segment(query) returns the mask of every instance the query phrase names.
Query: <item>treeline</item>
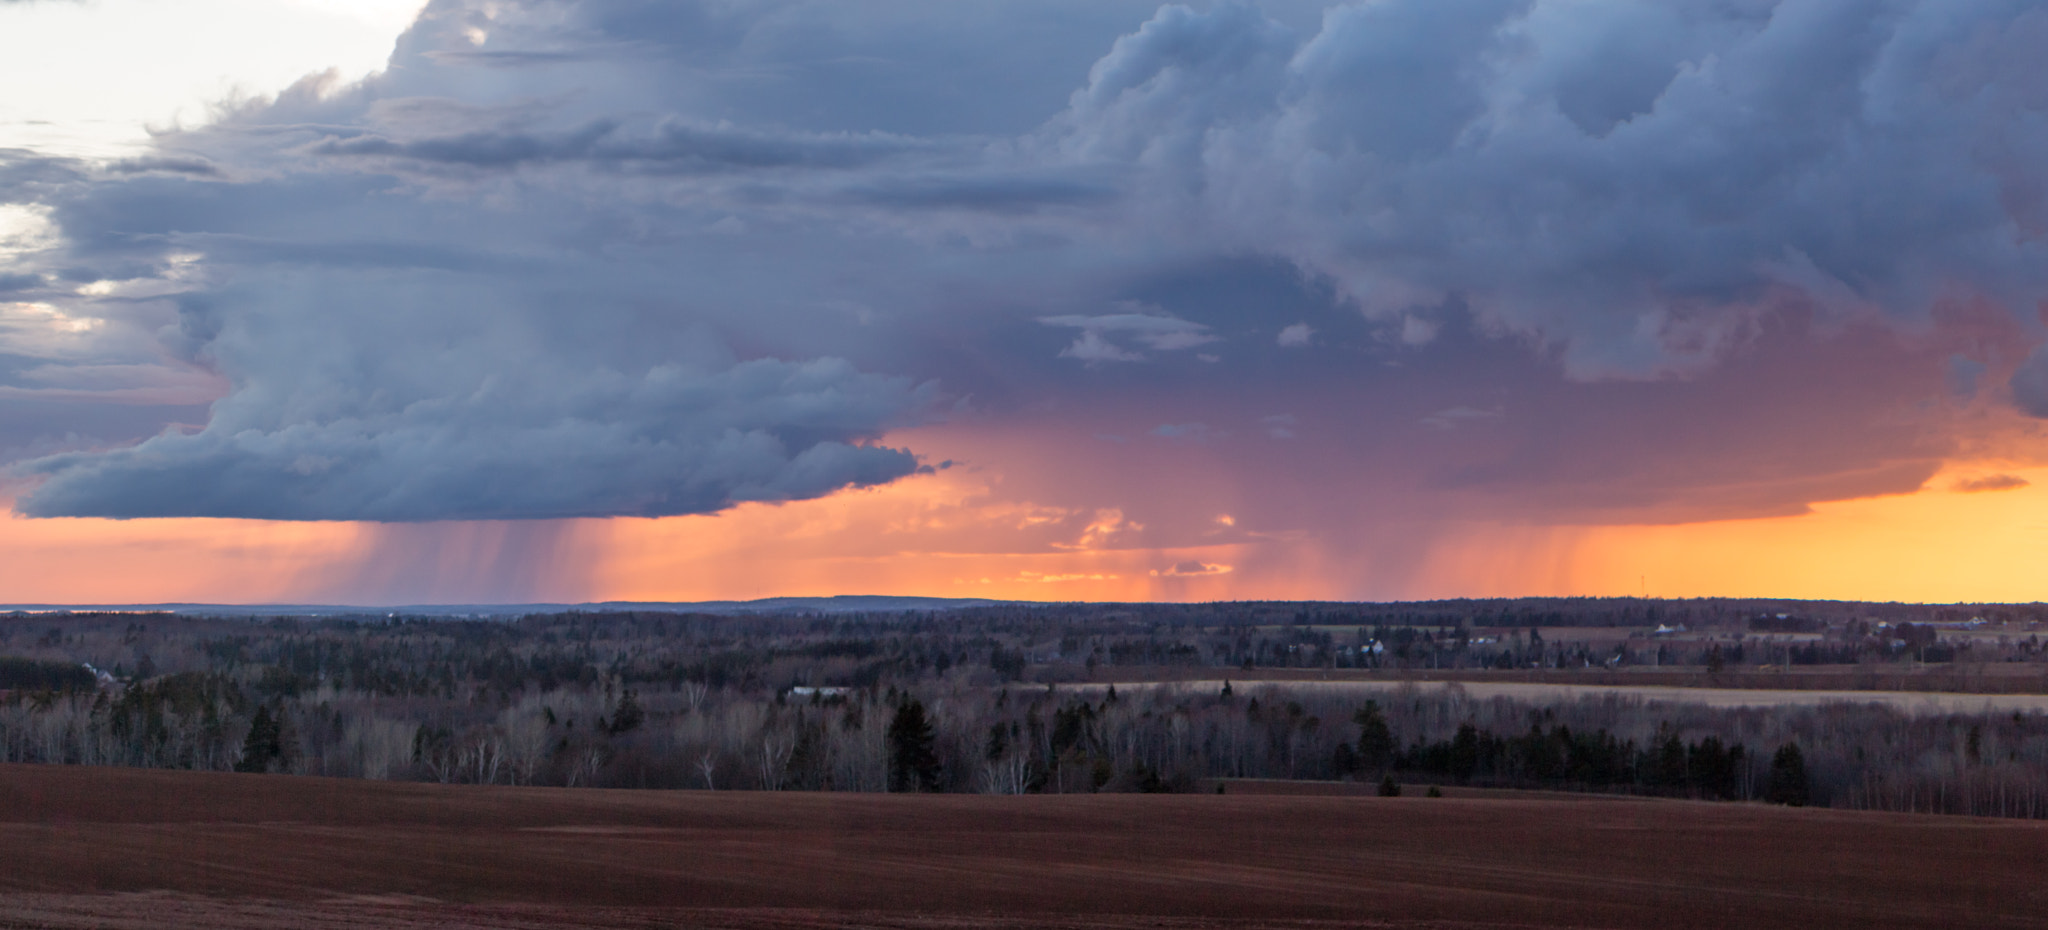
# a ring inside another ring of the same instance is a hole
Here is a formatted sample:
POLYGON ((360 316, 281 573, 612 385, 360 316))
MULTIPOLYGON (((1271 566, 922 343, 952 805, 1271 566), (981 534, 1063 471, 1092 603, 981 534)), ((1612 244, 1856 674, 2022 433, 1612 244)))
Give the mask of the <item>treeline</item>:
MULTIPOLYGON (((935 678, 986 684, 1072 682, 1113 677, 1104 669, 1213 669, 1212 676, 1259 669, 1431 670, 1693 667, 1710 675, 1743 667, 1956 662, 1972 668, 2023 662, 2048 670, 2048 652, 2038 634, 1948 638, 1933 624, 1858 619, 1819 628, 1811 618, 1772 615, 1738 622, 1727 632, 1678 638, 1626 633, 1605 636, 1538 624, 1578 601, 1558 601, 1523 617, 1529 625, 1479 626, 1504 619, 1507 602, 1441 602, 1419 605, 1228 604, 1004 606, 890 614, 713 615, 642 612, 547 614, 504 620, 377 618, 241 620, 160 614, 0 617, 0 654, 76 677, 85 662, 132 682, 190 670, 246 676, 263 697, 291 697, 322 687, 394 697, 447 698, 470 683, 502 692, 591 686, 603 678, 651 691, 694 680, 716 688, 771 689, 801 685, 864 688, 935 678), (1444 605, 1459 605, 1458 617, 1430 615, 1444 605), (1777 632, 1824 628, 1825 634, 1777 632)), ((1589 600, 1581 620, 1620 619, 1654 602, 1589 600)), ((1655 607, 1665 613, 1705 609, 1692 601, 1655 607)))
MULTIPOLYGON (((567 615, 500 622, 386 619, 245 621, 161 616, 44 617, 0 631, 0 651, 26 653, 4 667, 44 675, 0 697, 0 761, 255 771, 487 784, 789 790, 1002 792, 1186 791, 1224 779, 1383 780, 2040 817, 2048 814, 2048 719, 2036 714, 1915 715, 1880 706, 1713 708, 1610 697, 1554 703, 1472 699, 1456 686, 1333 684, 1103 686, 1039 680, 1047 652, 1109 652, 1143 634, 1126 627, 975 623, 950 615, 728 617, 666 614, 567 615), (116 670, 114 685, 86 684, 85 663, 116 670)), ((1281 636, 1279 631, 1193 629, 1201 635, 1281 636)))
POLYGON ((98 686, 97 677, 80 663, 44 661, 10 656, 0 656, 0 692, 21 690, 32 691, 70 691, 89 690, 98 686))
POLYGON ((1673 599, 1571 597, 1464 599, 1383 603, 1274 601, 1270 602, 1012 605, 965 608, 957 614, 978 620, 1051 619, 1063 624, 1096 622, 1117 616, 1164 627, 1312 625, 1317 626, 1386 626, 1503 628, 1683 626, 1741 628, 1760 620, 1790 621, 1787 630, 1810 631, 1853 623, 1954 623, 1980 618, 1995 623, 2048 624, 2048 604, 1922 605, 1918 604, 1743 598, 1673 599))
POLYGON ((1550 704, 1470 699, 1455 687, 1374 689, 1268 686, 1227 694, 1169 686, 1114 689, 1011 688, 885 689, 836 694, 754 694, 693 684, 652 695, 611 685, 530 693, 508 701, 477 690, 454 702, 427 702, 325 692, 263 702, 225 676, 180 673, 115 694, 57 694, 0 704, 0 761, 145 766, 492 784, 721 789, 1031 793, 1194 790, 1216 780, 1248 778, 1451 784, 2030 817, 2048 816, 2048 719, 2028 713, 1914 717, 1880 705, 1760 710, 1653 704, 1614 697, 1550 704))

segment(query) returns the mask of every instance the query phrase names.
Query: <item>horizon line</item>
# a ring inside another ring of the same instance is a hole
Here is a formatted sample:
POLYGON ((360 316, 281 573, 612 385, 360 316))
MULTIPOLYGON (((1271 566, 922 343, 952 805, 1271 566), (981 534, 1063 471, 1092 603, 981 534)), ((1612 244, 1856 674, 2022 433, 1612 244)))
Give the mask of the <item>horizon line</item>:
POLYGON ((1373 600, 1365 599, 1225 599, 1201 601, 1033 600, 992 598, 964 598, 912 595, 838 594, 688 601, 614 600, 571 602, 463 602, 459 601, 389 604, 156 602, 116 604, 0 603, 0 614, 63 613, 200 613, 325 615, 382 613, 391 616, 403 614, 458 615, 563 612, 618 609, 759 611, 804 608, 803 604, 846 611, 918 609, 919 605, 955 609, 983 606, 1059 606, 1285 604, 1382 606, 1439 604, 1460 602, 1567 601, 1639 601, 1651 603, 1679 603, 1705 601, 1753 601, 1790 604, 1857 604, 1930 607, 1986 607, 2042 605, 2044 601, 1890 601, 1722 595, 1682 597, 1627 595, 1542 595, 1373 600))

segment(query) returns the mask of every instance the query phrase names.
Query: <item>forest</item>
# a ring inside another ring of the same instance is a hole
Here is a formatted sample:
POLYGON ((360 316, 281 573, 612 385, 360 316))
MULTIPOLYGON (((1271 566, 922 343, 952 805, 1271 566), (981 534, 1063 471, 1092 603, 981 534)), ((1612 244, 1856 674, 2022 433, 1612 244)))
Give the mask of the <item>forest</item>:
MULTIPOLYGON (((1531 609, 1539 623, 1480 623, 1505 616, 1394 605, 1056 605, 890 613, 727 615, 657 612, 565 613, 471 620, 390 616, 234 618, 162 613, 0 615, 0 762, 134 766, 486 784, 708 789, 979 792, 1216 791, 1241 778, 1359 782, 1394 791, 1438 785, 1593 792, 2018 817, 2048 817, 2048 716, 2030 712, 1914 713, 1873 703, 1717 708, 1613 694, 1552 701, 1473 697, 1460 687, 1355 679, 1341 688, 1245 679, 1263 668, 1447 668, 1540 663, 1583 653, 1557 627, 1600 627, 1562 602, 1531 609), (1118 672, 1165 667, 1207 671, 1186 682, 1148 680, 1118 672), (1521 636, 1481 635, 1506 626, 1521 636)), ((1730 631, 1703 650, 1632 637, 1620 649, 1676 651, 1697 662, 1728 661, 1789 625, 1829 658, 1887 662, 1899 628, 1968 622, 1985 610, 1888 620, 1844 610, 1813 621, 1737 606, 1716 617, 1667 605, 1656 619, 1629 605, 1594 604, 1615 621, 1690 621, 1730 631)), ((2008 663, 2038 654, 2008 636, 2008 663)), ((2024 611, 1998 622, 2033 624, 2024 611)))

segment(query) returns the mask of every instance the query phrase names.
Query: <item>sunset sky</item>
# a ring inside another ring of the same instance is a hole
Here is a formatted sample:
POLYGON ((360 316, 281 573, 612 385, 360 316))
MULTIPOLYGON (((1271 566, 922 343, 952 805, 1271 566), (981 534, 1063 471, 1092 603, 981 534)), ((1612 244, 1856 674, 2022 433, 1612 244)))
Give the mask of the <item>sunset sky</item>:
POLYGON ((1064 600, 1381 599, 1513 595, 1765 596, 1928 601, 2048 600, 2048 9, 2031 0, 1395 0, 1179 4, 1085 0, 0 0, 0 497, 0 603, 407 603, 718 599, 859 593, 1064 600))

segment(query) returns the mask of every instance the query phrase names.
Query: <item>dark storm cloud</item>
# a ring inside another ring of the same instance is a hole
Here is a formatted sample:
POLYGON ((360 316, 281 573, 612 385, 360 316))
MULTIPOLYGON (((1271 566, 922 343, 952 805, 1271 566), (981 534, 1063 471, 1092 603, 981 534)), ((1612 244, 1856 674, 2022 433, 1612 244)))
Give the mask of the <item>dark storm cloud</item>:
POLYGON ((1790 0, 1782 3, 1375 3, 1333 8, 1316 35, 1295 38, 1246 8, 1170 9, 1117 44, 1054 127, 1057 146, 1073 158, 1144 164, 1145 218, 1173 218, 1214 246, 1277 253, 1336 281, 1350 298, 1378 317, 1425 316, 1447 296, 1461 296, 1494 326, 1556 344, 1578 377, 1639 376, 1707 367, 1747 336, 1755 312, 1784 291, 1817 299, 1841 318, 1870 312, 1917 319, 1954 287, 2025 307, 2048 283, 2042 240, 2023 231, 2044 200, 2048 127, 2036 96, 2048 73, 2015 57, 2048 15, 2024 3, 1880 4, 1790 0), (1992 69, 1968 63, 1984 53, 2009 63, 1992 69))
POLYGON ((916 457, 902 450, 857 443, 879 432, 917 398, 908 383, 861 375, 842 362, 785 363, 761 360, 708 371, 662 366, 635 377, 600 371, 575 382, 556 378, 539 391, 488 378, 468 397, 348 404, 349 414, 330 418, 298 417, 239 395, 215 407, 209 428, 196 433, 169 432, 119 452, 49 456, 31 467, 50 478, 20 505, 26 515, 259 517, 268 519, 405 521, 622 515, 649 516, 715 512, 742 501, 782 501, 815 497, 846 486, 887 483, 917 469, 916 457))
POLYGON ((942 174, 928 174, 915 177, 883 178, 847 187, 844 192, 859 202, 886 207, 910 209, 959 209, 1000 213, 1028 213, 1045 208, 1099 204, 1119 196, 1116 187, 1083 179, 1013 175, 948 177, 942 174))
POLYGON ((208 177, 220 175, 219 168, 203 158, 153 156, 118 160, 108 166, 108 170, 121 174, 132 174, 150 172, 161 172, 208 177))
POLYGON ((930 143, 877 133, 858 134, 774 133, 666 121, 642 133, 622 132, 619 123, 603 119, 569 131, 552 134, 486 130, 454 135, 398 140, 372 134, 323 141, 307 149, 312 154, 327 156, 371 156, 503 168, 533 163, 575 161, 636 166, 658 171, 709 172, 783 168, 855 168, 897 155, 934 149, 930 143))
MULTIPOLYGON (((151 335, 168 358, 216 371, 228 387, 203 430, 165 433, 132 448, 47 456, 21 467, 39 483, 24 513, 412 520, 706 512, 743 500, 793 500, 909 474, 914 454, 875 445, 888 430, 951 412, 997 425, 1068 416, 1076 443, 1170 468, 1202 456, 1239 478, 1247 512, 1289 527, 1329 521, 1328 489, 1415 517, 1439 510, 1563 521, 1796 513, 1812 500, 1918 488, 1942 453, 1939 428, 1900 412, 1978 393, 1979 373, 2005 375, 2043 334, 2031 308, 2048 293, 2048 14, 2022 0, 1766 0, 1221 3, 1201 8, 1092 0, 982 2, 435 2, 379 74, 349 87, 314 80, 205 128, 163 137, 151 157, 103 167, 0 154, 0 198, 45 207, 63 241, 0 272, 144 294, 102 331, 151 335), (1941 307, 1976 302, 2004 315, 2002 337, 1945 345, 1941 307)), ((2017 408, 2048 417, 2048 364, 2038 352, 2008 382, 2017 408)), ((1092 481, 1142 499, 1167 485, 1125 486, 1107 465, 1092 481)), ((80 318, 117 309, 90 295, 65 303, 80 318)))
POLYGON ((0 148, 0 203, 14 202, 30 198, 55 186, 79 180, 84 176, 84 165, 72 158, 46 156, 23 149, 0 148))
POLYGON ((491 167, 506 167, 530 162, 553 161, 580 157, 588 153, 591 143, 617 128, 615 123, 601 122, 581 130, 553 136, 484 132, 400 142, 373 135, 324 142, 311 148, 311 154, 335 156, 383 156, 491 167))
MULTIPOLYGON (((766 126, 781 125, 824 131, 876 131, 916 135, 1011 134, 1028 131, 1059 111, 1109 44, 1154 13, 1157 0, 1054 0, 936 5, 920 0, 771 0, 738 4, 707 0, 599 0, 558 6, 530 19, 517 12, 500 12, 491 23, 504 37, 477 50, 519 48, 556 54, 594 48, 637 61, 640 74, 664 74, 680 92, 666 95, 670 105, 687 96, 704 117, 766 126)), ((479 25, 463 4, 438 4, 437 28, 457 30, 479 25)))
POLYGON ((2035 350, 2017 370, 2011 379, 2010 386, 2014 402, 2024 412, 2033 417, 2048 418, 2048 343, 2035 350))

